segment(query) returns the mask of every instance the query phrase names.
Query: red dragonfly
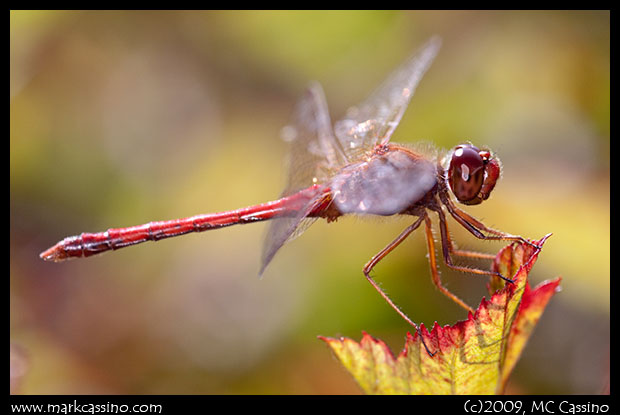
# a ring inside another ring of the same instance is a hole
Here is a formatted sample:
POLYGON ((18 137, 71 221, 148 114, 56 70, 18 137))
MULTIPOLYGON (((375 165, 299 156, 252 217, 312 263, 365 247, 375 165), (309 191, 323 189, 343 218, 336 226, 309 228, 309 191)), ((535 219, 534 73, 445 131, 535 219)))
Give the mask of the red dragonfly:
POLYGON ((76 257, 86 257, 144 242, 221 228, 232 225, 271 220, 262 255, 261 275, 281 247, 301 234, 319 217, 331 222, 346 214, 391 216, 396 214, 417 217, 401 234, 378 253, 364 266, 363 273, 371 284, 390 305, 417 330, 418 326, 396 306, 370 275, 374 267, 424 222, 425 226, 432 280, 440 291, 471 313, 473 309, 443 286, 438 272, 429 211, 438 214, 443 258, 449 268, 468 273, 499 277, 510 283, 510 279, 495 272, 456 265, 452 256, 493 258, 492 255, 456 249, 450 238, 444 208, 460 224, 477 238, 488 240, 507 240, 533 244, 524 238, 490 228, 457 207, 450 194, 464 205, 477 205, 488 198, 500 175, 500 161, 488 149, 480 149, 469 143, 458 145, 442 158, 429 146, 412 146, 390 143, 391 136, 401 119, 419 82, 438 52, 441 41, 435 36, 400 67, 361 105, 349 109, 344 118, 332 125, 322 87, 317 83, 312 83, 295 108, 292 125, 283 128, 283 138, 291 143, 288 185, 278 200, 226 212, 199 215, 177 220, 153 222, 142 225, 68 237, 39 255, 46 261, 59 261, 76 257))

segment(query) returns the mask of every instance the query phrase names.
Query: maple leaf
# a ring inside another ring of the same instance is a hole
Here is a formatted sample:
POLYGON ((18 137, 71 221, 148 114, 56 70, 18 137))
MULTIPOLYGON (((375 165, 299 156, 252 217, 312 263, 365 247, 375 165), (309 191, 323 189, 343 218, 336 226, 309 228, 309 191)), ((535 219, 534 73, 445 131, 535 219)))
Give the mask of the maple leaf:
POLYGON ((493 269, 504 275, 513 275, 514 284, 503 284, 499 278, 491 280, 488 285, 491 295, 489 300, 483 299, 474 314, 469 313, 467 319, 450 326, 440 327, 436 321, 430 333, 421 323, 420 330, 413 335, 408 333, 403 351, 396 357, 385 343, 364 332, 360 343, 348 338, 337 339, 320 336, 331 348, 366 394, 501 394, 510 375, 551 296, 559 290, 560 278, 543 282, 533 289, 529 285, 528 276, 548 235, 538 241, 533 242, 537 247, 516 243, 502 248, 494 260, 493 269), (421 334, 433 355, 429 355, 420 340, 421 334))

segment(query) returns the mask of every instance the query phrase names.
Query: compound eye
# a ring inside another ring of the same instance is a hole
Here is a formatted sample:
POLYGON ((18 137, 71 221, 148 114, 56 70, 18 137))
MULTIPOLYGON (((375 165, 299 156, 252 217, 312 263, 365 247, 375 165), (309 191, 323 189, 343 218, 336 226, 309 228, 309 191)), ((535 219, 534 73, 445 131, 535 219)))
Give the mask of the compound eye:
POLYGON ((478 196, 483 185, 485 168, 485 162, 480 154, 480 150, 474 146, 468 145, 461 145, 456 147, 452 155, 448 171, 448 177, 449 185, 457 199, 462 203, 467 204, 477 204, 482 201, 478 196))

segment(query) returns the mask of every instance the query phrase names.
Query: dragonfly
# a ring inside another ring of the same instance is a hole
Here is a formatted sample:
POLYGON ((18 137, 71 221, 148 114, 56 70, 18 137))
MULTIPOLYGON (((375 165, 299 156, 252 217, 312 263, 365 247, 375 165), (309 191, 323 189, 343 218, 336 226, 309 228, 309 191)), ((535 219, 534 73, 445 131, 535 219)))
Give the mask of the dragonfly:
POLYGON ((109 229, 104 232, 82 234, 65 238, 39 255, 45 261, 61 261, 72 258, 85 257, 142 243, 235 225, 271 220, 263 247, 260 276, 283 245, 299 236, 318 218, 333 222, 343 215, 381 216, 408 215, 416 218, 403 232, 368 261, 363 268, 363 275, 396 312, 418 331, 418 325, 399 308, 376 282, 371 273, 375 266, 424 223, 432 281, 438 290, 466 310, 473 313, 473 309, 443 285, 438 268, 430 214, 438 215, 441 246, 444 262, 451 269, 467 273, 500 278, 511 284, 511 279, 495 271, 457 265, 453 256, 493 259, 493 255, 457 249, 451 238, 446 219, 447 214, 477 238, 484 240, 504 240, 534 245, 530 240, 488 227, 457 206, 457 202, 464 205, 476 205, 488 199, 501 173, 501 161, 489 149, 479 148, 468 142, 456 146, 443 157, 429 145, 409 145, 390 143, 390 138, 398 125, 420 81, 439 51, 442 40, 435 35, 398 68, 360 105, 349 108, 343 118, 332 124, 323 90, 318 82, 311 83, 293 111, 292 121, 282 132, 283 139, 290 142, 288 181, 280 199, 235 210, 200 215, 174 220, 152 222, 137 226, 109 229))

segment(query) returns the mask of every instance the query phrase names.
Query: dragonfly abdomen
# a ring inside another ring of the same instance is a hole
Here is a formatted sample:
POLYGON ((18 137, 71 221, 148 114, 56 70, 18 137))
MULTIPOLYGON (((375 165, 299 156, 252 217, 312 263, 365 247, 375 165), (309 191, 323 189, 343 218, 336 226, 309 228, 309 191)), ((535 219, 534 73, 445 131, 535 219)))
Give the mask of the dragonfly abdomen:
POLYGON ((104 232, 94 233, 84 233, 66 238, 40 255, 43 259, 57 262, 72 258, 83 257, 89 257, 105 251, 114 250, 149 241, 157 241, 163 239, 182 235, 193 232, 200 232, 238 224, 247 223, 266 219, 255 215, 245 216, 236 211, 220 214, 202 215, 190 218, 168 221, 152 222, 142 225, 125 228, 111 228, 104 232))
POLYGON ((57 262, 72 258, 89 257, 106 251, 118 249, 149 241, 156 241, 193 232, 201 232, 239 224, 251 223, 279 217, 296 216, 299 210, 303 206, 316 194, 318 186, 313 186, 297 193, 281 199, 257 205, 226 212, 198 215, 182 219, 152 222, 137 226, 122 228, 111 228, 104 232, 94 233, 84 233, 66 238, 39 255, 42 259, 57 262))

